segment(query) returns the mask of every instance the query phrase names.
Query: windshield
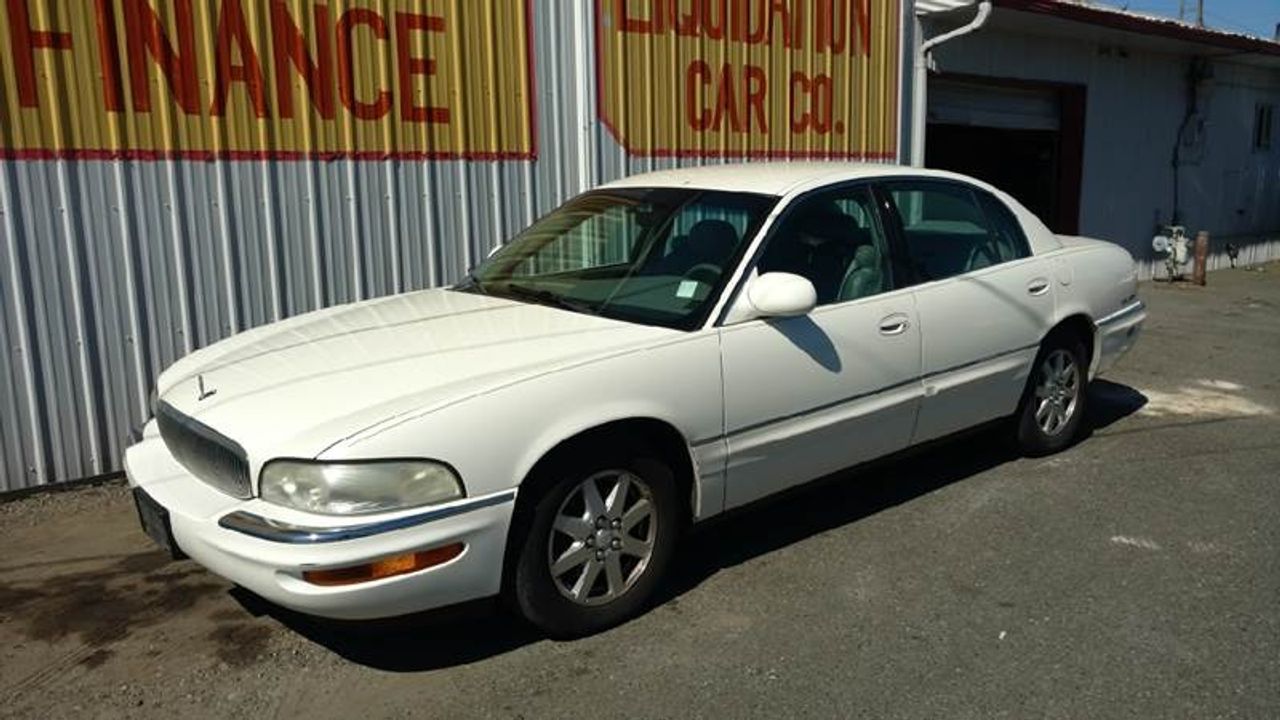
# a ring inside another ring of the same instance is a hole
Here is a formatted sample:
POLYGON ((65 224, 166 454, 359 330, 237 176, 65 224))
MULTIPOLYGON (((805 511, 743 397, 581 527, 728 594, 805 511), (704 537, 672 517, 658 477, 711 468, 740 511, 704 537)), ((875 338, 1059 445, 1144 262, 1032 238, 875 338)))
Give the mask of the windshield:
POLYGON ((764 195, 679 188, 626 188, 590 192, 579 196, 537 221, 477 268, 457 289, 555 306, 574 311, 687 330, 701 326, 747 244, 778 200, 764 195))

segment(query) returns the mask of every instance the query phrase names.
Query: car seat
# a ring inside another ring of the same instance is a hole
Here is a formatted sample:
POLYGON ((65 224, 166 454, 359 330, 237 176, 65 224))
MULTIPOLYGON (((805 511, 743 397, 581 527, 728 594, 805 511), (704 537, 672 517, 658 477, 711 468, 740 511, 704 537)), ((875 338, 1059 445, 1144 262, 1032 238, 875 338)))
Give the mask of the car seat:
POLYGON ((872 242, 868 242, 856 248, 853 261, 850 265, 842 283, 839 295, 839 301, 852 300, 877 294, 884 291, 881 254, 872 242))
POLYGON ((704 219, 694 224, 685 238, 674 247, 670 254, 653 264, 654 274, 664 274, 683 275, 696 266, 704 264, 713 265, 722 272, 739 242, 738 232, 732 224, 725 220, 713 219, 704 219))
POLYGON ((869 233, 859 227, 856 221, 833 205, 815 208, 789 221, 787 225, 792 234, 772 241, 760 263, 760 272, 785 272, 799 275, 813 282, 819 304, 828 304, 836 299, 857 245, 870 239, 869 233))

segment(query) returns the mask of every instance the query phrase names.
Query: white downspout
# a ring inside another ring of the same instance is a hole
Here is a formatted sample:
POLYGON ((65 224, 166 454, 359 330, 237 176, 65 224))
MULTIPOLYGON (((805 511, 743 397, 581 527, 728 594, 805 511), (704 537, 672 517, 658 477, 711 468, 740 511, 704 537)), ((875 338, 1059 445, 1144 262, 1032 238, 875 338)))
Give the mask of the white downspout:
POLYGON ((976 31, 984 25, 992 10, 992 0, 982 0, 978 7, 975 17, 967 24, 921 43, 915 57, 913 85, 911 151, 911 162, 913 166, 924 167, 924 142, 927 118, 927 83, 929 67, 932 63, 931 52, 933 48, 955 38, 976 31))

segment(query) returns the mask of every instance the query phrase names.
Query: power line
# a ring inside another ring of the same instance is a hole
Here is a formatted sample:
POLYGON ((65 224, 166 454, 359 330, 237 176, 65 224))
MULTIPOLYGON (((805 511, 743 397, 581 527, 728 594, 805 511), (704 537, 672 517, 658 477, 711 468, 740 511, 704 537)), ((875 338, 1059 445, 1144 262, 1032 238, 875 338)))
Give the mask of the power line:
POLYGON ((1237 18, 1225 15, 1212 8, 1211 3, 1207 8, 1205 0, 1176 0, 1127 2, 1123 0, 1104 0, 1104 4, 1123 10, 1165 17, 1186 22, 1196 22, 1197 18, 1191 15, 1200 15, 1202 7, 1205 20, 1201 25, 1211 29, 1215 27, 1265 38, 1271 37, 1269 28, 1258 28, 1237 18))
POLYGON ((1207 17, 1212 21, 1211 25, 1232 30, 1255 36, 1263 37, 1265 36, 1236 19, 1230 18, 1214 12, 1207 13, 1207 17))

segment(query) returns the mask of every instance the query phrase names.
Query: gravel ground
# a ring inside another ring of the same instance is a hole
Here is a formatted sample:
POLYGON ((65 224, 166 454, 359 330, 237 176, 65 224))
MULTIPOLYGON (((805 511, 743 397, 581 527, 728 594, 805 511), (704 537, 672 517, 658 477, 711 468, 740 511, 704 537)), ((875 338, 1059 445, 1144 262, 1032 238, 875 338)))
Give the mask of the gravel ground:
POLYGON ((333 627, 271 608, 189 562, 167 563, 137 528, 130 497, 118 484, 0 504, 0 717, 374 717, 423 716, 559 717, 613 714, 636 717, 777 716, 955 717, 1280 717, 1280 385, 1280 266, 1268 270, 1213 273, 1209 288, 1147 284, 1142 292, 1152 311, 1147 335, 1128 359, 1091 389, 1091 437, 1064 454, 1040 460, 1015 459, 993 433, 945 445, 928 454, 851 473, 707 527, 688 539, 654 609, 621 628, 578 642, 549 642, 485 603, 374 627, 333 627))

